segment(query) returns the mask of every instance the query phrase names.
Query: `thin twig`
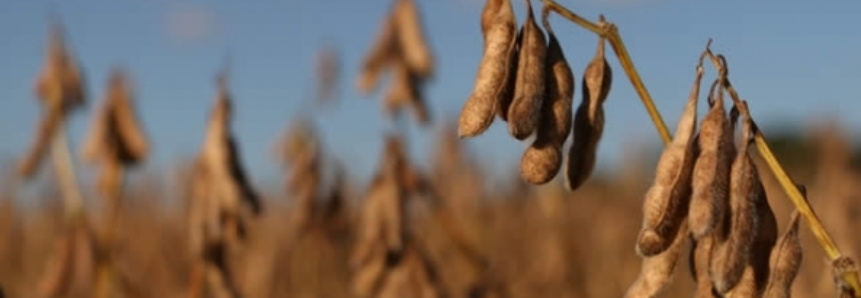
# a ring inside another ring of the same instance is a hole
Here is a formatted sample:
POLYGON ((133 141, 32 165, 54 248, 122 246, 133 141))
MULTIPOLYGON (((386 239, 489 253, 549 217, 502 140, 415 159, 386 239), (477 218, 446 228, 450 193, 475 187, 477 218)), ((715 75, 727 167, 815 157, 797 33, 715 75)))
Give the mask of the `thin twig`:
MULTIPOLYGON (((630 79, 653 121, 665 144, 669 143, 671 139, 668 129, 634 66, 615 25, 611 23, 597 24, 589 21, 579 16, 552 0, 540 0, 547 6, 559 15, 580 26, 592 32, 608 39, 629 79, 630 79)), ((827 232, 812 208, 804 199, 792 180, 775 157, 765 139, 763 134, 754 123, 756 148, 792 202, 802 215, 828 257, 832 261, 844 257, 827 232)), ((861 294, 861 282, 856 274, 842 274, 841 278, 857 293, 861 294)), ((729 93, 735 105, 740 102, 740 98, 728 79, 724 81, 724 87, 729 93)))

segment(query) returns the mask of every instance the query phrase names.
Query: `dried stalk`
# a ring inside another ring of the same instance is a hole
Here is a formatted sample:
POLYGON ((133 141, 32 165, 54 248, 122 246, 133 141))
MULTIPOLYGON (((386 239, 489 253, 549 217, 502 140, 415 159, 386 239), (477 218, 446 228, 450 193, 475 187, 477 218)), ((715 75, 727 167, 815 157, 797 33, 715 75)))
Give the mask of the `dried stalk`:
MULTIPOLYGON (((633 64, 616 26, 612 23, 602 27, 577 15, 553 0, 540 0, 547 6, 556 13, 574 23, 594 33, 604 37, 609 41, 622 67, 629 78, 647 110, 657 130, 666 145, 671 141, 671 136, 667 127, 633 64)), ((784 191, 804 218, 813 234, 828 257, 833 262, 845 258, 826 230, 810 205, 804 199, 796 187, 794 182, 774 155, 763 134, 754 123, 756 148, 780 184, 784 191)), ((840 273, 840 279, 856 293, 854 297, 861 297, 861 282, 858 277, 857 272, 850 270, 840 273)), ((723 86, 729 93, 735 105, 739 104, 741 100, 728 78, 723 86)))

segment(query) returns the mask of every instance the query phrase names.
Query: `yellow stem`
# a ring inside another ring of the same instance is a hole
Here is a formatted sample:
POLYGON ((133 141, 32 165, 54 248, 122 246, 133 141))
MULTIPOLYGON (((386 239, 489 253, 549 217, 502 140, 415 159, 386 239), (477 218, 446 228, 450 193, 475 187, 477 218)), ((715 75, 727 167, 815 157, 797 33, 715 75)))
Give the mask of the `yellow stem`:
MULTIPOLYGON (((581 17, 552 0, 540 0, 547 6, 556 13, 574 23, 592 32, 608 39, 612 46, 622 66, 646 108, 665 144, 670 142, 671 136, 668 129, 635 68, 615 25, 608 23, 604 26, 600 26, 581 17)), ((767 143, 761 131, 757 128, 755 138, 756 148, 792 202, 804 218, 812 232, 824 250, 829 259, 833 261, 843 256, 839 249, 833 241, 812 208, 799 191, 792 180, 777 160, 767 143)), ((858 276, 853 272, 838 276, 853 289, 856 297, 861 297, 861 283, 858 276)), ((730 94, 734 104, 739 105, 740 98, 727 78, 724 82, 724 86, 730 94)))

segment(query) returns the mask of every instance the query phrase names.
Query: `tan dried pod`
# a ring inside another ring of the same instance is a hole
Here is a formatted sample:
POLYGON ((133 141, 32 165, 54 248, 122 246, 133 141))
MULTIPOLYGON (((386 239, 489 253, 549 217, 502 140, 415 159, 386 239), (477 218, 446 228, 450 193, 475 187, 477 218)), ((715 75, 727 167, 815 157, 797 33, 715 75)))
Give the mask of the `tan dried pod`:
POLYGON ((509 64, 508 76, 506 79, 504 88, 501 92, 496 110, 497 117, 507 122, 508 120, 508 112, 513 101, 514 92, 520 55, 519 46, 522 39, 522 32, 519 31, 516 38, 515 47, 512 52, 512 58, 509 64))
POLYGON ((40 100, 44 102, 47 106, 53 106, 62 107, 63 110, 71 110, 83 106, 86 101, 86 93, 84 87, 85 80, 77 61, 70 52, 65 43, 64 32, 64 28, 58 21, 54 20, 50 26, 48 48, 45 59, 46 63, 43 68, 37 79, 35 92, 40 100))
POLYGON ((394 68, 393 81, 389 89, 384 98, 384 108, 387 115, 393 118, 397 118, 402 107, 407 106, 412 110, 415 117, 419 124, 425 126, 430 124, 430 118, 422 90, 421 80, 408 66, 405 62, 395 61, 393 66, 394 68))
MULTIPOLYGON (((505 86, 499 97, 496 113, 498 117, 504 121, 507 121, 508 111, 512 101, 514 86, 516 79, 517 71, 517 67, 519 63, 519 54, 518 47, 522 36, 519 30, 516 37, 515 47, 511 53, 512 57, 509 66, 508 76, 505 81, 505 86)), ((482 13, 481 24, 483 38, 485 41, 497 14, 506 2, 499 0, 487 0, 482 13)))
MULTIPOLYGON (((791 297, 791 287, 801 265, 803 257, 803 252, 798 230, 800 215, 796 209, 792 214, 786 229, 772 250, 769 262, 770 266, 769 279, 763 297, 768 298, 787 298, 791 297)), ((805 197, 806 195, 802 185, 800 190, 805 197)))
POLYGON ((571 131, 572 114, 571 109, 575 86, 573 73, 567 62, 563 51, 548 21, 549 9, 546 5, 542 12, 542 23, 548 34, 549 41, 545 65, 545 98, 542 105, 541 114, 535 141, 524 153, 521 160, 521 175, 527 181, 534 184, 543 184, 548 182, 556 176, 561 167, 563 146, 571 131))
MULTIPOLYGON (((740 111, 744 117, 742 127, 742 140, 735 158, 732 162, 729 197, 729 207, 715 231, 715 244, 710 269, 710 273, 716 290, 720 293, 726 293, 738 284, 749 265, 759 260, 750 257, 760 249, 754 247, 755 241, 767 236, 762 230, 766 217, 760 208, 768 208, 764 190, 755 165, 749 154, 749 147, 753 141, 754 129, 746 111, 745 103, 743 101, 739 106, 732 108, 730 113, 731 123, 735 122, 740 111), (762 201, 767 205, 763 206, 762 201)), ((718 91, 717 102, 722 102, 723 88, 718 91)), ((764 261, 767 270, 767 256, 764 261)), ((770 245, 765 252, 770 252, 770 245)))
POLYGON ((369 260, 354 272, 351 281, 351 292, 358 297, 373 297, 373 293, 377 292, 381 286, 382 280, 386 273, 386 262, 385 257, 376 257, 369 260))
POLYGON ((687 223, 683 222, 671 245, 665 250, 659 254, 649 257, 643 258, 639 275, 637 279, 627 290, 624 297, 627 298, 653 298, 658 296, 672 280, 680 252, 685 245, 687 237, 687 223))
POLYGON ((504 4, 504 0, 486 0, 482 11, 480 23, 481 22, 482 37, 486 40, 488 32, 490 31, 497 15, 504 4))
POLYGON ((133 104, 131 94, 131 83, 125 70, 121 69, 117 69, 112 78, 113 92, 114 101, 113 114, 116 132, 120 139, 122 148, 120 158, 126 165, 133 165, 139 163, 145 158, 149 151, 149 143, 143 130, 133 104))
MULTIPOLYGON (((693 191, 688 218, 693 236, 697 239, 712 232, 723 219, 727 209, 729 190, 730 170, 736 153, 733 142, 734 134, 724 108, 723 97, 723 89, 719 88, 717 97, 711 94, 708 98, 710 108, 700 124, 699 145, 701 151, 694 168, 692 187, 693 191)), ((719 70, 722 77, 726 75, 725 70, 719 70)))
POLYGON ((547 46, 544 34, 540 27, 536 24, 530 0, 525 0, 527 8, 526 18, 521 28, 517 69, 514 87, 514 96, 507 113, 509 133, 518 140, 524 140, 535 132, 538 127, 541 116, 541 110, 545 95, 545 69, 547 46))
POLYGON ((599 37, 598 47, 595 56, 585 70, 582 81, 583 99, 575 113, 572 134, 573 141, 568 153, 568 160, 566 164, 566 187, 571 191, 578 189, 591 175, 595 165, 598 145, 603 133, 604 121, 604 112, 602 106, 611 88, 612 82, 612 71, 604 56, 605 41, 603 37, 599 37))
POLYGON ((28 179, 34 176, 44 159, 53 137, 65 120, 68 113, 85 104, 86 96, 84 87, 85 79, 79 66, 67 47, 64 40, 62 25, 55 21, 50 26, 48 42, 44 65, 35 82, 34 93, 42 104, 42 117, 30 148, 18 166, 18 171, 21 176, 28 179))
POLYGON ((383 160, 383 171, 390 181, 388 187, 394 189, 387 192, 389 195, 381 196, 382 209, 384 210, 382 213, 384 221, 385 239, 389 251, 400 252, 404 246, 403 233, 405 226, 404 203, 404 195, 405 189, 403 181, 400 179, 405 176, 406 170, 409 166, 407 163, 403 141, 398 136, 389 136, 386 141, 383 160))
POLYGON ((387 138, 383 154, 381 158, 381 165, 376 176, 372 182, 368 193, 362 207, 361 224, 358 237, 358 248, 354 251, 353 266, 357 266, 369 259, 372 254, 375 243, 383 243, 387 252, 399 253, 403 246, 403 205, 404 187, 398 180, 404 166, 404 160, 401 141, 392 136, 387 138))
POLYGON ((360 93, 366 95, 374 91, 378 85, 380 76, 389 65, 398 51, 397 30, 397 24, 394 14, 394 10, 391 10, 383 20, 375 40, 372 46, 363 59, 359 77, 357 81, 356 86, 360 93))
POLYGON ((421 15, 417 6, 414 0, 397 0, 394 15, 396 19, 397 29, 397 39, 399 43, 399 48, 404 60, 412 71, 419 77, 426 78, 433 76, 435 60, 430 50, 426 36, 423 29, 421 15))
MULTIPOLYGON (((458 135, 462 138, 477 136, 485 131, 492 123, 499 104, 505 94, 509 79, 517 41, 517 25, 510 0, 487 0, 501 2, 484 41, 483 57, 480 63, 472 93, 464 105, 459 118, 458 129, 458 135)), ((493 9, 496 5, 486 5, 485 9, 493 9)))
POLYGON ((90 162, 100 162, 104 161, 117 162, 125 166, 132 166, 137 164, 145 158, 149 150, 149 143, 140 125, 132 103, 131 86, 125 70, 121 68, 113 68, 108 82, 109 88, 106 97, 99 110, 93 119, 88 136, 81 151, 84 160, 90 162))
POLYGON ((249 207, 251 214, 256 215, 260 213, 261 208, 259 196, 251 185, 239 159, 239 149, 230 130, 230 123, 232 119, 232 101, 227 89, 225 72, 218 77, 218 94, 208 120, 208 124, 201 155, 209 176, 210 181, 209 185, 213 188, 210 193, 214 198, 225 219, 230 235, 243 237, 244 217, 241 216, 246 209, 242 207, 249 207))
POLYGON ((761 194, 757 197, 764 198, 757 202, 757 216, 759 223, 759 227, 756 233, 756 237, 751 247, 749 254, 748 261, 741 278, 735 287, 728 292, 726 296, 737 297, 762 297, 766 287, 770 273, 769 262, 771 252, 776 242, 778 233, 776 220, 770 206, 768 206, 764 188, 760 188, 757 192, 761 194))
POLYGON ((658 162, 654 183, 646 193, 643 205, 643 223, 637 240, 636 249, 637 253, 645 257, 656 255, 662 252, 670 246, 687 214, 687 210, 691 192, 690 180, 696 155, 695 145, 691 143, 696 129, 697 108, 700 85, 703 74, 702 58, 696 68, 696 78, 684 110, 678 122, 674 137, 664 150, 658 162))
POLYGON ((719 296, 715 294, 709 273, 709 268, 713 245, 713 235, 708 235, 697 240, 690 237, 693 244, 689 256, 689 266, 695 285, 695 298, 715 298, 719 296))

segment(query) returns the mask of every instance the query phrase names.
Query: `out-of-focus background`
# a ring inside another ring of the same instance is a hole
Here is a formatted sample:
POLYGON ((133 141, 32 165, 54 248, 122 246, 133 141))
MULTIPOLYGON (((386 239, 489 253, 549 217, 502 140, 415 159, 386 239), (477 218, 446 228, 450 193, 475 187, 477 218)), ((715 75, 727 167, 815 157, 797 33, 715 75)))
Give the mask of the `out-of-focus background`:
MULTIPOLYGON (((230 56, 230 85, 236 115, 231 127, 241 148, 241 159, 254 184, 263 195, 267 212, 252 224, 251 252, 236 258, 240 288, 250 297, 345 297, 350 279, 345 260, 351 248, 351 224, 332 232, 339 236, 301 239, 287 245, 281 238, 293 204, 283 185, 284 175, 270 149, 297 116, 312 116, 328 159, 342 162, 349 178, 345 196, 349 213, 354 213, 381 160, 384 132, 405 132, 409 159, 451 197, 476 202, 457 224, 485 258, 494 260, 493 275, 516 297, 619 297, 638 274, 640 260, 634 251, 642 198, 653 177, 661 142, 639 99, 615 58, 607 58, 615 73, 612 91, 605 105, 607 122, 595 174, 583 188, 568 194, 558 181, 539 187, 524 185, 519 176, 519 159, 527 143, 513 140, 499 120, 482 136, 457 142, 469 155, 469 170, 438 166, 453 157, 433 158, 445 148, 439 132, 456 117, 472 89, 482 47, 479 23, 483 0, 418 1, 427 38, 437 62, 434 78, 427 83, 425 95, 434 124, 423 128, 408 119, 399 123, 385 117, 379 103, 383 88, 365 97, 354 88, 363 57, 370 48, 392 1, 279 1, 89 0, 81 1, 9 1, 0 5, 0 162, 4 176, 0 196, 0 285, 9 297, 29 297, 58 238, 62 218, 52 170, 43 171, 35 181, 20 185, 12 176, 16 160, 28 149, 40 112, 32 85, 43 63, 51 12, 61 16, 68 44, 83 67, 90 96, 85 110, 70 117, 69 137, 76 151, 90 125, 90 114, 102 99, 111 66, 124 65, 133 79, 137 111, 153 146, 152 156, 129 176, 120 235, 119 260, 140 297, 183 297, 189 269, 183 253, 186 230, 177 168, 188 164, 200 148, 211 103, 216 94, 214 75, 230 56), (335 102, 321 107, 313 102, 315 56, 325 45, 336 48, 341 62, 335 102)), ((638 70, 669 126, 673 127, 689 93, 697 59, 709 37, 714 39, 712 49, 728 57, 733 84, 745 99, 779 157, 797 182, 807 184, 812 204, 845 253, 856 257, 861 249, 855 230, 861 226, 858 181, 859 88, 853 88, 861 78, 861 58, 854 52, 861 44, 853 22, 861 4, 850 0, 821 2, 794 0, 771 3, 745 1, 591 0, 557 2, 592 20, 601 13, 617 25, 638 70)), ((419 212, 412 219, 446 288, 457 298, 484 276, 438 223, 446 220, 419 212)), ((820 297, 834 293, 824 254, 803 225, 805 259, 794 289, 797 297, 820 297)), ((577 79, 575 104, 579 103, 582 72, 595 50, 596 36, 553 15, 552 22, 577 79)), ((766 169, 760 168, 782 231, 792 208, 766 169)), ((667 297, 683 297, 691 290, 685 257, 667 297)), ((93 172, 76 161, 82 189, 92 194, 93 172)), ((514 0, 518 23, 524 18, 524 3, 514 0)), ((98 198, 89 194, 84 201, 97 214, 98 198)))

